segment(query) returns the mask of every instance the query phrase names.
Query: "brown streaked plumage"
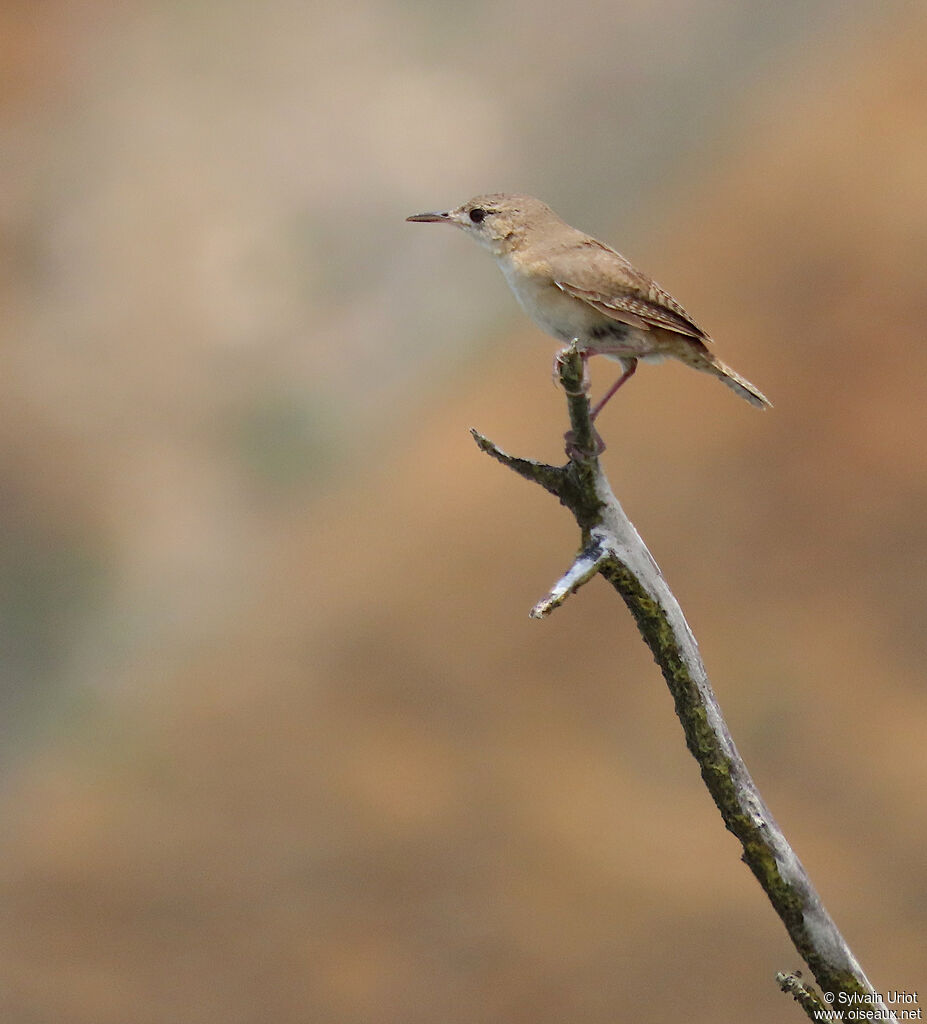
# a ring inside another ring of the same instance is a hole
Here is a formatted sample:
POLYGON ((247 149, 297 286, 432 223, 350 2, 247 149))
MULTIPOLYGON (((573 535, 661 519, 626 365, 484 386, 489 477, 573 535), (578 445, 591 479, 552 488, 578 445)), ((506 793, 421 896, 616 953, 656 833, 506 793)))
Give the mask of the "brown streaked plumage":
POLYGON ((512 194, 488 194, 475 197, 452 211, 411 216, 410 221, 449 223, 459 227, 491 252, 523 308, 540 327, 563 343, 577 342, 587 355, 603 354, 621 362, 623 374, 593 410, 594 418, 617 389, 635 372, 638 361, 673 357, 698 370, 713 375, 754 406, 765 409, 772 403, 753 385, 716 357, 707 347, 712 339, 689 315, 678 301, 614 249, 565 223, 547 205, 532 196, 512 194))

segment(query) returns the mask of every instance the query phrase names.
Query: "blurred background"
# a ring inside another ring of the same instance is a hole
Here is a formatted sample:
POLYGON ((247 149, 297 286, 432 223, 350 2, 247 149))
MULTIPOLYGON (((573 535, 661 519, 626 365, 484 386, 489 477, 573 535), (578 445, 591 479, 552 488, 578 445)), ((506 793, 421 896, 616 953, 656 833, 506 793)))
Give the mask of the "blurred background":
MULTIPOLYGON (((671 290, 716 337, 719 353, 773 399, 764 416, 683 366, 646 367, 602 416, 608 475, 687 611, 735 738, 763 792, 877 989, 924 990, 927 883, 924 381, 927 377, 927 13, 922 5, 864 0, 525 3, 346 3, 8 0, 0 9, 0 334, 0 659, 0 1010, 14 1024, 474 1022, 800 1020, 773 975, 801 965, 701 784, 662 681, 621 602, 595 582, 544 623, 526 614, 573 558, 577 528, 556 502, 479 454, 466 431, 472 424, 516 454, 560 461, 566 410, 549 377, 553 343, 525 320, 490 259, 458 234, 402 220, 492 190, 534 192, 571 222, 610 241, 671 290)), ((596 392, 616 371, 592 364, 596 392)))

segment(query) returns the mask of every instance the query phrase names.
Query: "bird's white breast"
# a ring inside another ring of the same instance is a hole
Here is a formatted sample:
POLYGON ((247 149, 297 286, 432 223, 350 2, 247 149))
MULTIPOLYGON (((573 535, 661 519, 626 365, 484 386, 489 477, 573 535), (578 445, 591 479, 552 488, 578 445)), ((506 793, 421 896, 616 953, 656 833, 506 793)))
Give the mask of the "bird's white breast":
POLYGON ((603 319, 602 315, 582 301, 568 295, 555 285, 550 275, 544 268, 529 264, 510 253, 497 257, 497 261, 509 285, 525 312, 545 331, 561 341, 568 342, 575 338, 584 338, 595 323, 603 319))

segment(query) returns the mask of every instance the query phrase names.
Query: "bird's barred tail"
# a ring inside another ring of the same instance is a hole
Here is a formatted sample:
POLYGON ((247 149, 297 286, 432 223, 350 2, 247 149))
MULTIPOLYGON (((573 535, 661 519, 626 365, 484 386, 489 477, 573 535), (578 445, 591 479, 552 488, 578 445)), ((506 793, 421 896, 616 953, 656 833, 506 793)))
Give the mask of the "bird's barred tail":
POLYGON ((716 358, 712 363, 711 372, 718 376, 721 381, 742 398, 759 409, 771 408, 772 404, 761 391, 731 368, 716 358))

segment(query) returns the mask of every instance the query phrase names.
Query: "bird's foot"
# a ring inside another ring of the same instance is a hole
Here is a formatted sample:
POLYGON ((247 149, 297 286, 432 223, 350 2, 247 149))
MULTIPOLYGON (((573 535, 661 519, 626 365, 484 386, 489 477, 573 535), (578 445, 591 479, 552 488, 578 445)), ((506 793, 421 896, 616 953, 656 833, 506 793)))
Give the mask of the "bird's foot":
MULTIPOLYGON (((572 391, 564 387, 566 394, 573 397, 587 394, 590 388, 590 377, 588 367, 588 360, 589 354, 581 351, 583 371, 582 379, 578 391, 572 391)), ((562 370, 565 356, 573 350, 571 345, 557 351, 554 357, 552 368, 552 379, 554 384, 560 386, 562 382, 562 370)))
POLYGON ((577 441, 575 431, 571 430, 564 433, 565 447, 565 453, 571 461, 587 461, 598 456, 606 450, 606 444, 597 430, 593 426, 592 431, 593 450, 580 446, 577 441))

